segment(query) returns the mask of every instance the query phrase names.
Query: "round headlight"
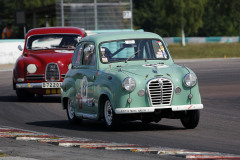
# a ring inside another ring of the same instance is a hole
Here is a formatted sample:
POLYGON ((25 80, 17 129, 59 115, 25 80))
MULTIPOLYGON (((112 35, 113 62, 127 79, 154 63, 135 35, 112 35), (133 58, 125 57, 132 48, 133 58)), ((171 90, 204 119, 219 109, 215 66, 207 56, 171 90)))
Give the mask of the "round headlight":
POLYGON ((187 87, 191 87, 195 86, 197 82, 197 78, 196 75, 192 73, 189 73, 185 75, 184 78, 184 83, 187 87))
POLYGON ((28 74, 29 73, 35 73, 37 70, 37 66, 34 64, 29 64, 27 67, 28 74))
POLYGON ((134 90, 136 86, 136 82, 135 82, 134 78, 132 78, 128 77, 124 79, 122 83, 122 85, 123 89, 129 92, 133 91, 134 90))

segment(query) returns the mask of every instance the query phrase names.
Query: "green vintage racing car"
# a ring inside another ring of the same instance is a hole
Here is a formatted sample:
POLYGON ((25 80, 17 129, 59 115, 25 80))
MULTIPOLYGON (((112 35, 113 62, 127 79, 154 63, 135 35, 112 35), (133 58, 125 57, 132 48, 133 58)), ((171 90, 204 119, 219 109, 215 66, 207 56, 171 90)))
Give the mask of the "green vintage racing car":
POLYGON ((188 129, 193 129, 198 125, 200 116, 200 111, 203 107, 199 91, 197 78, 194 72, 189 68, 175 64, 163 39, 157 34, 146 32, 122 32, 118 33, 106 33, 89 36, 83 38, 75 49, 72 60, 72 64, 63 81, 61 93, 61 100, 63 108, 67 110, 67 114, 68 118, 71 123, 78 123, 85 119, 104 120, 107 127, 111 129, 116 127, 122 120, 140 120, 145 123, 158 122, 163 118, 180 119, 184 127, 188 129))

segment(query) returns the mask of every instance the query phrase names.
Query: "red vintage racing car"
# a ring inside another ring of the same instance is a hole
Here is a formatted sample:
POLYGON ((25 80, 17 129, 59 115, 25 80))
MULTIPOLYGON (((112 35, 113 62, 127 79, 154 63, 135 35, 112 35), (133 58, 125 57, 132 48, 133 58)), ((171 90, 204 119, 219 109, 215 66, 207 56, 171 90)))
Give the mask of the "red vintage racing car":
POLYGON ((81 29, 73 27, 48 27, 44 28, 38 28, 30 30, 27 34, 25 38, 25 42, 24 47, 19 46, 19 50, 23 51, 22 55, 18 58, 15 64, 13 71, 13 89, 16 90, 16 93, 19 100, 25 100, 30 97, 32 97, 36 94, 40 95, 53 94, 60 94, 60 88, 65 75, 68 70, 68 66, 71 62, 72 56, 75 48, 77 44, 82 38, 86 36, 86 33, 81 29))

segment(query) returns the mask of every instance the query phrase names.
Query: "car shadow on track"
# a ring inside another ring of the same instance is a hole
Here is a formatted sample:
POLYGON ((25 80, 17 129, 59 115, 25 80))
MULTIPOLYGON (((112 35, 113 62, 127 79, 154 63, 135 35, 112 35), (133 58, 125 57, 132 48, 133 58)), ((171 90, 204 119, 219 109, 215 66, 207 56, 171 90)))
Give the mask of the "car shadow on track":
POLYGON ((21 101, 16 97, 18 96, 0 96, 0 102, 17 102, 21 103, 25 102, 38 103, 61 103, 61 99, 60 96, 37 96, 26 98, 26 100, 22 101, 21 101))
POLYGON ((29 122, 25 124, 41 127, 55 128, 62 129, 72 130, 77 131, 81 131, 106 132, 123 132, 142 131, 149 131, 160 130, 164 131, 175 130, 184 130, 186 129, 182 127, 173 126, 169 126, 158 123, 153 123, 145 124, 139 121, 126 122, 122 122, 115 130, 111 130, 111 131, 106 128, 104 123, 103 121, 99 121, 83 120, 82 124, 74 125, 70 124, 67 120, 61 120, 57 121, 47 121, 29 122))

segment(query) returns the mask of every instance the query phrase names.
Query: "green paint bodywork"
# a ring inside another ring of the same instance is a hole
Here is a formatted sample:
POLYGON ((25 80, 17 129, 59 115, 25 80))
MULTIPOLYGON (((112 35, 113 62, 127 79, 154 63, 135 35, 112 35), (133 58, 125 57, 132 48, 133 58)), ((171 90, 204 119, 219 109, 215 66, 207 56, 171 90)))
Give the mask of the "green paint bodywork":
POLYGON ((152 107, 147 92, 143 97, 138 96, 137 92, 142 89, 147 90, 146 85, 149 80, 158 77, 163 77, 169 79, 173 84, 173 92, 171 105, 182 105, 201 104, 201 99, 198 87, 198 84, 191 88, 186 87, 183 82, 184 76, 188 73, 194 73, 191 69, 175 64, 165 44, 164 44, 165 48, 169 54, 169 58, 166 60, 148 60, 121 62, 104 64, 100 61, 99 46, 102 42, 125 39, 159 39, 164 43, 162 38, 156 34, 144 32, 123 32, 119 33, 113 33, 99 34, 91 36, 88 36, 81 40, 80 43, 89 42, 95 45, 96 61, 96 66, 77 65, 73 65, 66 75, 63 83, 61 97, 63 108, 66 109, 66 101, 69 97, 74 103, 75 112, 76 116, 81 118, 85 114, 91 115, 93 119, 100 119, 102 115, 100 115, 102 106, 100 106, 101 98, 108 98, 110 101, 114 110, 118 108, 129 108, 152 107), (130 93, 122 88, 122 82, 127 77, 131 77, 135 79, 136 83, 136 88, 130 93), (81 98, 81 84, 84 76, 87 78, 88 86, 87 100, 80 102, 83 105, 79 107, 79 95, 81 98), (154 69, 158 71, 153 73, 153 68, 142 66, 144 65, 155 64, 164 63, 162 68, 154 69), (179 94, 175 94, 175 87, 180 87, 183 91, 179 94), (190 93, 194 96, 191 100, 188 97, 190 93), (127 102, 128 98, 132 99, 131 103, 127 102))

